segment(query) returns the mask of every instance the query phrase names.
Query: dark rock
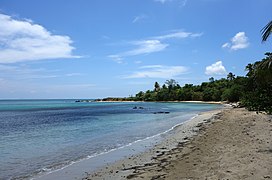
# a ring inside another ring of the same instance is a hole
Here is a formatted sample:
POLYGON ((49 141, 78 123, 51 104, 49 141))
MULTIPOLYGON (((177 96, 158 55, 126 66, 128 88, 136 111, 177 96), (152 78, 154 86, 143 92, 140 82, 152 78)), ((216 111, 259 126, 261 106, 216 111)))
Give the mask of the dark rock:
POLYGON ((165 111, 159 111, 157 112, 152 113, 154 114, 169 114, 171 112, 165 111))

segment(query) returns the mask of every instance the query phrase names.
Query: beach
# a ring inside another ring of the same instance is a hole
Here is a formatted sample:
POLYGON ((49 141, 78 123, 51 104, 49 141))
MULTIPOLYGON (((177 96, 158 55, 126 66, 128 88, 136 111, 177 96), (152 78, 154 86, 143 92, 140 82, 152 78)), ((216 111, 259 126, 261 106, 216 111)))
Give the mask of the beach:
POLYGON ((129 157, 125 159, 109 165, 94 172, 89 173, 85 179, 272 179, 272 127, 271 116, 254 112, 250 112, 242 108, 227 108, 203 113, 180 126, 176 127, 170 136, 166 138, 163 142, 157 145, 153 148, 143 153, 129 157))
POLYGON ((222 108, 222 105, 212 104, 185 103, 129 102, 123 103, 105 102, 77 103, 72 99, 64 99, 62 100, 4 100, 0 101, 0 116, 1 133, 0 144, 2 144, 0 158, 0 179, 28 179, 32 178, 39 179, 66 179, 82 178, 86 176, 85 172, 91 172, 120 160, 146 151, 158 144, 167 137, 180 125, 201 113, 212 110, 222 108))

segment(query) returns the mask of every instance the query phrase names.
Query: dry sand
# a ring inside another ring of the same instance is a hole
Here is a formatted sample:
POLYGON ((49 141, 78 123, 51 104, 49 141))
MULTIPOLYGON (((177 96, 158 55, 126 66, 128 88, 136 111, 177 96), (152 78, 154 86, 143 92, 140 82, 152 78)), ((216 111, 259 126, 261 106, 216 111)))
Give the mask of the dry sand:
POLYGON ((237 109, 227 109, 205 113, 179 127, 174 130, 174 134, 166 139, 165 141, 149 151, 126 159, 115 163, 93 173, 88 175, 87 179, 185 179, 253 179, 272 179, 272 117, 267 115, 250 112, 242 108, 237 109))

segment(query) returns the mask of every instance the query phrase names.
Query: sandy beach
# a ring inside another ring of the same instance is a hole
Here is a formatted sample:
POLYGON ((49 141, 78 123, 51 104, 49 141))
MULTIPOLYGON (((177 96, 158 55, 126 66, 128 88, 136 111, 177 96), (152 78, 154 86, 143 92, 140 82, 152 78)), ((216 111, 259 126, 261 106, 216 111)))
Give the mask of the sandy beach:
POLYGON ((271 116, 248 111, 242 108, 223 109, 201 114, 197 117, 175 128, 170 136, 164 141, 148 151, 128 158, 109 165, 95 172, 89 174, 85 179, 272 179, 272 120, 271 116))

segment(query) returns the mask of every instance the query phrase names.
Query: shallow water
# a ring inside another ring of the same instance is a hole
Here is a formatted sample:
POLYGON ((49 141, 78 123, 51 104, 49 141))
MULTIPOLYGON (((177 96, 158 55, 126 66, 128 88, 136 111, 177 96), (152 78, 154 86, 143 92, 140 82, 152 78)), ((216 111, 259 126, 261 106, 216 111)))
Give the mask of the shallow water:
POLYGON ((88 157, 94 157, 98 154, 107 152, 111 150, 125 146, 133 142, 141 140, 169 130, 174 126, 183 122, 189 119, 200 112, 215 109, 220 107, 220 105, 208 104, 182 103, 146 103, 142 102, 104 103, 99 102, 85 103, 77 103, 73 100, 4 100, 0 102, 0 179, 21 178, 29 178, 38 174, 61 168, 72 163, 88 157), (153 114, 157 112, 169 112, 169 114, 153 114), (134 106, 144 108, 142 109, 133 109, 134 106))

